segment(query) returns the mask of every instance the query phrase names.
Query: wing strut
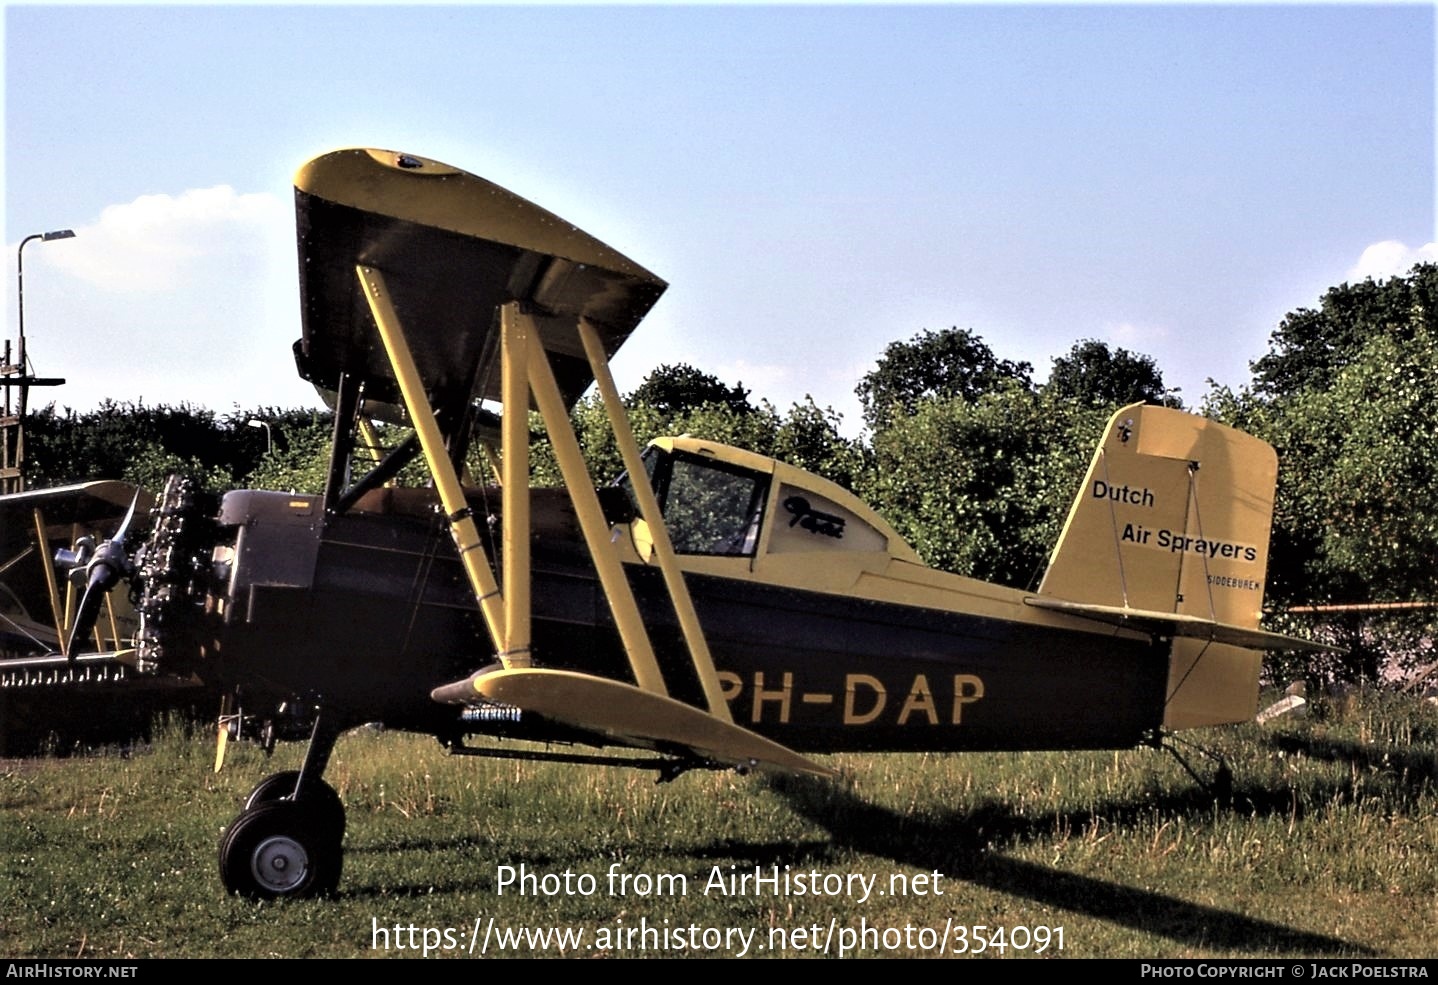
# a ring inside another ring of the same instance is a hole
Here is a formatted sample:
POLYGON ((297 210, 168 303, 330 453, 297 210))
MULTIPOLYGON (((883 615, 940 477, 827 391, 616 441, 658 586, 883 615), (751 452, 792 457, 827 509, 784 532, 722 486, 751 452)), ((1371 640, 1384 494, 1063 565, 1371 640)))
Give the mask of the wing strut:
POLYGON ((41 510, 38 506, 33 509, 33 518, 39 550, 54 622, 62 655, 69 656, 67 641, 68 634, 65 627, 53 560, 49 557, 48 540, 45 533, 45 521, 41 510))
POLYGON ((511 661, 505 658, 509 644, 500 590, 491 569, 456 471, 448 456, 442 436, 381 271, 359 264, 356 269, 359 280, 398 383, 408 414, 419 440, 451 529, 458 554, 496 648, 506 668, 528 666, 526 641, 524 659, 511 661))
MULTIPOLYGON (((653 492, 642 480, 634 483, 641 513, 650 525, 655 551, 705 696, 706 710, 671 699, 623 565, 611 545, 611 534, 540 334, 540 321, 515 300, 500 305, 501 395, 505 410, 501 425, 501 464, 503 523, 502 591, 491 567, 381 270, 361 264, 356 271, 447 517, 461 561, 492 638, 503 669, 483 669, 464 680, 434 689, 433 698, 446 703, 500 702, 621 742, 745 769, 762 766, 832 777, 833 771, 734 723, 653 492), (532 668, 531 631, 528 412, 531 396, 540 413, 637 685, 580 673, 532 668)), ((627 467, 633 475, 644 476, 637 444, 625 418, 597 332, 581 317, 576 326, 627 467)))
POLYGON ((516 301, 500 306, 502 395, 505 411, 501 433, 504 527, 503 592, 496 580, 435 417, 381 271, 359 264, 356 270, 449 522, 467 576, 483 614, 501 663, 506 670, 530 667, 530 609, 528 409, 531 393, 545 423, 562 474, 636 680, 642 690, 667 697, 667 689, 622 565, 609 547, 610 532, 534 320, 516 301))
MULTIPOLYGON (((615 620, 636 681, 642 690, 665 696, 667 691, 639 610, 621 563, 610 546, 610 532, 547 356, 542 346, 535 346, 529 354, 527 369, 531 390, 544 422, 566 486, 573 502, 584 537, 615 620)), ((504 417, 524 417, 523 410, 527 403, 506 404, 504 417)), ((518 306, 511 302, 502 309, 502 316, 518 306)), ((502 459, 508 460, 511 449, 502 448, 502 459)), ((528 319, 521 313, 513 317, 528 319)))
POLYGON ((646 473, 639 448, 625 413, 598 334, 588 319, 580 318, 578 322, 579 333, 626 470, 635 480, 632 485, 643 519, 649 527, 655 553, 695 667, 702 686, 709 712, 723 721, 732 723, 732 716, 719 684, 716 670, 658 504, 651 485, 643 479, 646 473))
POLYGON ((531 633, 530 496, 527 366, 530 356, 530 321, 516 316, 515 305, 511 303, 500 308, 501 346, 501 397, 505 411, 501 423, 501 470, 503 566, 503 597, 507 640, 499 653, 504 667, 531 665, 531 633))

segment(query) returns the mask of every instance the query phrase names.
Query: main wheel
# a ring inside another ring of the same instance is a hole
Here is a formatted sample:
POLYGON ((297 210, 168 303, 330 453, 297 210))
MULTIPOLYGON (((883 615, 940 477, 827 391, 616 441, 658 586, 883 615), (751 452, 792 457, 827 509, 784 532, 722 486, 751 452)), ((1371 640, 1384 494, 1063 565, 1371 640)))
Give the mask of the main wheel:
MULTIPOLYGON (((346 813, 340 796, 328 783, 321 779, 308 784, 305 796, 301 800, 301 805, 321 829, 333 833, 337 840, 342 839, 346 823, 346 813)), ((244 811, 248 812, 262 804, 291 800, 299 775, 299 771, 289 770, 274 774, 259 782, 246 798, 244 811)))
POLYGON ((338 885, 342 863, 340 840, 322 827, 305 807, 286 799, 261 804, 238 815, 222 837, 219 848, 220 875, 227 890, 252 899, 303 898, 332 893, 338 885))

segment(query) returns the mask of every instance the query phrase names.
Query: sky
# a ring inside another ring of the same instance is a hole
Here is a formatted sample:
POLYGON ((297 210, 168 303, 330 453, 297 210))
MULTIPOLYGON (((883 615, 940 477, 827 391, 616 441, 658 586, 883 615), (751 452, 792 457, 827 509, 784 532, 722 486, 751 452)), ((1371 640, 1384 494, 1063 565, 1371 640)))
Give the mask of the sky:
POLYGON ((319 405, 295 372, 289 346, 299 336, 292 175, 309 158, 340 147, 369 146, 420 154, 483 176, 563 217, 667 280, 671 286, 613 366, 623 391, 661 364, 689 363, 784 409, 808 397, 842 414, 846 434, 862 427, 854 388, 891 343, 952 326, 976 331, 1000 358, 1032 362, 1038 380, 1079 340, 1097 339, 1150 357, 1188 405, 1199 405, 1210 381, 1239 389, 1286 312, 1317 306, 1326 288, 1435 259, 1435 7, 1419 3, 1390 5, 464 6, 85 6, 9 4, 4 11, 5 336, 16 337, 15 254, 24 235, 67 227, 77 236, 24 248, 24 324, 34 369, 69 382, 31 398, 86 410, 106 399, 241 409, 319 405))

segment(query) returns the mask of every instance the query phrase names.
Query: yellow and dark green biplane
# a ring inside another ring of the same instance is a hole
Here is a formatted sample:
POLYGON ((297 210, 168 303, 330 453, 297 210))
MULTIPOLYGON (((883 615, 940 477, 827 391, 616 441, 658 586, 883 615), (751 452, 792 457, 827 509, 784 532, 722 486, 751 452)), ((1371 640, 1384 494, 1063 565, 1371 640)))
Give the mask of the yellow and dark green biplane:
POLYGON ((129 661, 142 673, 196 678, 243 692, 245 707, 310 738, 302 768, 261 782, 224 834, 219 863, 228 889, 264 898, 332 891, 340 877, 345 808, 322 776, 338 735, 366 722, 433 735, 456 752, 652 766, 666 779, 693 767, 832 773, 811 755, 845 751, 1102 749, 1157 745, 1168 731, 1252 719, 1263 651, 1314 645, 1259 628, 1277 464, 1272 448, 1251 436, 1167 407, 1129 405, 1111 418, 1036 592, 997 586, 927 568, 889 524, 843 487, 764 456, 686 436, 636 445, 608 365, 667 287, 661 279, 563 220, 485 180, 421 156, 355 148, 312 159, 295 178, 303 332, 293 351, 300 375, 325 393, 335 412, 328 480, 321 496, 246 489, 215 497, 174 476, 156 498, 151 532, 132 545, 139 626, 129 661), (589 387, 596 386, 625 462, 625 475, 600 485, 587 471, 567 414, 589 387), (539 413, 564 479, 563 489, 530 487, 530 411, 539 413), (466 479, 466 455, 476 441, 491 449, 496 481, 477 486, 466 479), (379 425, 402 425, 405 439, 367 458, 379 425), (419 460, 431 481, 423 488, 397 486, 396 476, 419 460), (473 736, 529 741, 471 746, 473 736))

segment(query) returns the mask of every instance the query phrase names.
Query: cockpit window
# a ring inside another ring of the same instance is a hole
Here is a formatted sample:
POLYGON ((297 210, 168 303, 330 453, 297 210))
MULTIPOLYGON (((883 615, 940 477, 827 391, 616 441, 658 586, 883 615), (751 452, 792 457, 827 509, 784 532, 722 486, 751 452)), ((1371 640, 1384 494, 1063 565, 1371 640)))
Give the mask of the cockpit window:
MULTIPOLYGON (((645 454, 645 462, 676 553, 730 556, 752 556, 756 550, 769 483, 768 476, 684 453, 665 453, 651 447, 645 454)), ((626 486, 629 480, 627 476, 619 480, 626 486)))

